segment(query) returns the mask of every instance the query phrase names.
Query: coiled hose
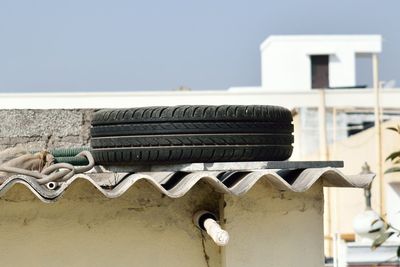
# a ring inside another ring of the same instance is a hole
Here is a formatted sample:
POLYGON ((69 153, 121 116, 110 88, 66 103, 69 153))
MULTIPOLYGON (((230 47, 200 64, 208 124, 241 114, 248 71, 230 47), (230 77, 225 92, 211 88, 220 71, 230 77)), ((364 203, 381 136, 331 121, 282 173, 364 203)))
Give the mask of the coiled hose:
POLYGON ((91 148, 89 147, 77 147, 73 148, 62 148, 50 150, 49 153, 54 156, 54 162, 57 163, 68 163, 75 166, 81 166, 88 165, 88 161, 86 157, 82 156, 79 155, 80 152, 85 151, 91 152, 91 148))
MULTIPOLYGON (((38 184, 42 185, 47 184, 51 182, 61 182, 65 181, 69 179, 76 174, 83 173, 88 171, 93 168, 95 164, 94 159, 90 151, 84 149, 86 148, 77 148, 75 149, 63 149, 50 151, 50 155, 53 151, 55 158, 55 164, 49 166, 44 168, 41 172, 36 171, 32 171, 20 168, 7 166, 0 166, 0 171, 24 175, 33 177, 37 179, 38 184)), ((51 185, 46 187, 53 189, 51 185)))

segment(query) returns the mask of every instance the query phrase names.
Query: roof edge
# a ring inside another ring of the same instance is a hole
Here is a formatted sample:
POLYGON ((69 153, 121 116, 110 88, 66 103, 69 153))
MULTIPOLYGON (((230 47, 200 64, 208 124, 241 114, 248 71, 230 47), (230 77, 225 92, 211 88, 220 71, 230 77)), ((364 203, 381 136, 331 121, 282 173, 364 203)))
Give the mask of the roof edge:
POLYGON ((330 35, 271 35, 262 42, 260 46, 260 52, 267 48, 270 44, 274 42, 285 41, 301 41, 299 42, 308 41, 353 41, 377 42, 382 43, 382 35, 378 34, 363 35, 347 34, 339 35, 334 34, 330 35))
POLYGON ((16 175, 9 178, 0 186, 0 197, 5 195, 10 188, 17 184, 21 184, 25 186, 32 192, 42 201, 48 203, 55 202, 62 197, 66 190, 77 180, 85 180, 91 184, 107 198, 116 198, 121 196, 133 186, 137 181, 144 180, 150 183, 155 189, 171 198, 178 198, 183 196, 187 193, 200 181, 205 181, 215 188, 218 192, 239 196, 247 193, 259 180, 266 180, 275 188, 283 191, 304 192, 311 188, 314 184, 321 180, 323 185, 327 187, 348 187, 363 188, 368 186, 372 181, 376 174, 348 176, 345 175, 335 168, 328 167, 326 168, 313 168, 287 173, 290 177, 285 177, 285 173, 278 170, 248 171, 240 171, 237 179, 226 184, 217 177, 227 172, 209 171, 202 171, 189 173, 183 177, 180 181, 171 188, 166 188, 163 186, 168 179, 173 176, 174 172, 147 172, 130 174, 124 173, 117 174, 120 178, 115 180, 115 173, 104 173, 78 174, 62 184, 55 190, 51 190, 38 184, 35 178, 22 175, 16 175), (107 181, 115 181, 115 184, 106 185, 107 181), (114 179, 110 179, 107 175, 111 175, 114 179), (293 178, 294 174, 294 182, 290 182, 293 178))

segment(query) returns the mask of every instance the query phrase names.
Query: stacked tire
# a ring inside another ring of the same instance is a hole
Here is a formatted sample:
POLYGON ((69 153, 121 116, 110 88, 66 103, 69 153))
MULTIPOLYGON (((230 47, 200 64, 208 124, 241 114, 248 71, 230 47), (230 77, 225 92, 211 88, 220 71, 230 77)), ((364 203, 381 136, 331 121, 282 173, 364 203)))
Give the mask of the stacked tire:
POLYGON ((111 110, 101 110, 96 112, 92 121, 91 136, 91 144, 96 162, 105 165, 140 163, 159 164, 200 162, 265 161, 280 161, 288 159, 292 152, 293 134, 292 116, 290 111, 282 107, 270 106, 176 106, 172 107, 153 107, 111 110))

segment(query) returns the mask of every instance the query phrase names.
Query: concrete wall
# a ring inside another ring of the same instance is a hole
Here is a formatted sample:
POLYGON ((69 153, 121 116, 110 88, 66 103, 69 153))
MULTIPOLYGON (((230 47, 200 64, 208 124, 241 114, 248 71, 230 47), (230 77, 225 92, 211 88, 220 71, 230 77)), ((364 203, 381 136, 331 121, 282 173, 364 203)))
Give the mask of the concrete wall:
POLYGON ((113 266, 141 266, 145 267, 168 266, 204 266, 215 267, 220 266, 219 248, 207 238, 203 238, 191 221, 193 213, 199 209, 218 209, 219 194, 214 192, 210 187, 202 184, 185 197, 178 199, 172 199, 165 197, 147 183, 139 183, 120 198, 111 200, 104 197, 92 185, 81 182, 73 185, 66 193, 63 199, 54 204, 44 204, 20 185, 11 189, 0 201, 1 210, 0 223, 0 250, 1 266, 7 267, 18 266, 86 266, 106 267, 113 266))
POLYGON ((67 191, 63 199, 54 204, 45 204, 36 199, 31 192, 21 185, 14 187, 1 199, 0 234, 1 238, 0 249, 1 266, 155 266, 203 266, 210 267, 227 266, 231 267, 240 266, 273 266, 319 267, 323 265, 322 187, 319 183, 306 193, 279 192, 265 182, 260 182, 246 195, 242 197, 225 196, 225 212, 226 228, 232 237, 228 246, 221 250, 208 237, 201 234, 191 221, 192 214, 199 209, 218 211, 221 195, 217 193, 207 184, 200 183, 184 197, 177 199, 166 198, 145 182, 136 185, 120 198, 110 200, 101 195, 87 182, 82 181, 75 184, 67 191))
POLYGON ((315 184, 310 190, 305 193, 281 192, 272 188, 265 182, 261 181, 258 185, 251 190, 246 196, 240 198, 229 196, 224 197, 227 204, 224 212, 226 220, 226 228, 233 238, 225 250, 227 267, 257 266, 280 267, 284 266, 297 267, 322 267, 324 261, 323 226, 323 196, 321 183, 315 184))
POLYGON ((89 141, 89 135, 90 121, 94 110, 13 110, 0 110, 0 150, 19 144, 24 144, 29 150, 48 149, 59 147, 68 147, 88 145, 89 141))

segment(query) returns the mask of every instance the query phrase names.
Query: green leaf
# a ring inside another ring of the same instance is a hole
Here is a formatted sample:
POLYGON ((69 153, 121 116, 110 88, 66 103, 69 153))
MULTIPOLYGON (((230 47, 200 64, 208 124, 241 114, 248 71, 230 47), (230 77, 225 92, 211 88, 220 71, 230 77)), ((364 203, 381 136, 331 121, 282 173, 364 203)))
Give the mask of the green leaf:
POLYGON ((397 151, 392 153, 384 160, 386 161, 390 160, 394 160, 396 158, 400 156, 400 151, 397 151))
POLYGON ((383 173, 386 174, 398 172, 400 172, 400 167, 393 167, 388 169, 383 173))
POLYGON ((400 245, 397 249, 397 257, 400 258, 400 245))
POLYGON ((373 250, 379 247, 389 238, 395 233, 391 231, 389 232, 385 232, 378 236, 374 241, 372 245, 372 248, 373 250))
POLYGON ((386 129, 397 132, 398 133, 400 133, 399 129, 399 125, 398 127, 389 127, 386 129))

